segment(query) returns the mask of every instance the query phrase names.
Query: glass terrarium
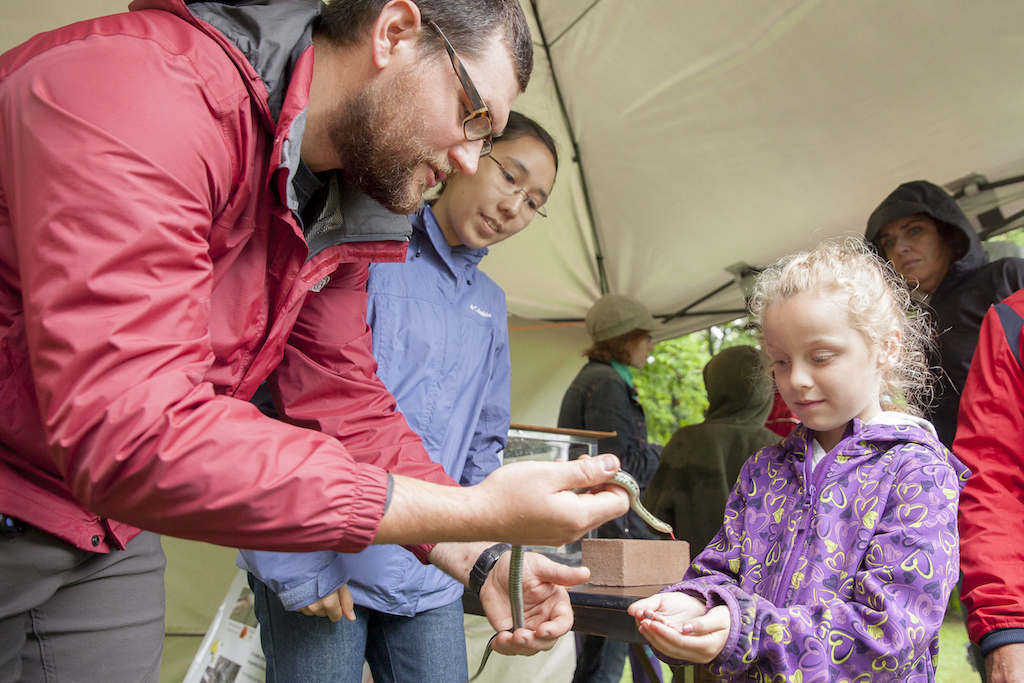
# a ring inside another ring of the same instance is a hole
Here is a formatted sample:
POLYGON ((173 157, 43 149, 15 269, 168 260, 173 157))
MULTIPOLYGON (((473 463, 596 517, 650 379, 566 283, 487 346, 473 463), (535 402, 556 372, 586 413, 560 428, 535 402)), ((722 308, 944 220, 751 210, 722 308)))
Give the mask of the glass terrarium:
MULTIPOLYGON (((583 454, 595 457, 598 453, 598 439, 614 436, 615 432, 602 432, 512 424, 509 429, 507 443, 502 455, 502 465, 528 460, 545 461, 567 461, 574 460, 583 454)), ((560 563, 576 566, 581 565, 582 539, 559 547, 543 546, 526 546, 526 549, 543 554, 560 563)), ((586 537, 595 537, 597 532, 591 531, 586 537)))

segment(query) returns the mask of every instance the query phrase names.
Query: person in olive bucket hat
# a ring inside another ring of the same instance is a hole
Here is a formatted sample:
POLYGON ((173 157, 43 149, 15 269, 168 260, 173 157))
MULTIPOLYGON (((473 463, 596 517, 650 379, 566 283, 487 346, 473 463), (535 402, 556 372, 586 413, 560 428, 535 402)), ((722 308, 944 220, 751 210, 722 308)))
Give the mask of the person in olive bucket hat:
POLYGON ((589 310, 585 319, 585 328, 594 342, 600 342, 624 335, 635 330, 650 332, 661 327, 661 323, 655 320, 643 304, 630 296, 617 294, 608 294, 601 297, 589 310))
MULTIPOLYGON (((627 295, 609 294, 601 297, 586 314, 585 327, 593 343, 583 354, 590 359, 573 381, 563 398, 557 426, 565 428, 612 432, 617 435, 598 440, 599 453, 613 453, 619 457, 623 469, 633 475, 643 491, 659 465, 661 446, 648 443, 645 415, 633 384, 633 369, 642 369, 653 348, 651 332, 663 327, 641 302, 627 295)), ((573 683, 620 680, 627 652, 631 660, 634 682, 649 681, 627 644, 585 634, 578 643, 578 657, 573 683)), ((653 539, 659 537, 631 510, 626 514, 598 527, 598 537, 653 539)))

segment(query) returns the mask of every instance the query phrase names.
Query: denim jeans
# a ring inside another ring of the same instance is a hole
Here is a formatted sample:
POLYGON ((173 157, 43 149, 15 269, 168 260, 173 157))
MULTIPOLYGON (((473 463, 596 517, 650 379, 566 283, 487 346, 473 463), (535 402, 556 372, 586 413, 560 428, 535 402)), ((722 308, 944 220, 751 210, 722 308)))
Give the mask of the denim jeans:
POLYGON ((461 601, 409 617, 391 615, 356 606, 356 620, 333 622, 325 617, 314 617, 286 610, 273 592, 251 575, 249 580, 255 595, 255 611, 261 627, 261 641, 267 662, 266 683, 360 683, 364 658, 369 664, 375 683, 417 683, 425 681, 444 683, 464 683, 468 678, 468 671, 461 601))

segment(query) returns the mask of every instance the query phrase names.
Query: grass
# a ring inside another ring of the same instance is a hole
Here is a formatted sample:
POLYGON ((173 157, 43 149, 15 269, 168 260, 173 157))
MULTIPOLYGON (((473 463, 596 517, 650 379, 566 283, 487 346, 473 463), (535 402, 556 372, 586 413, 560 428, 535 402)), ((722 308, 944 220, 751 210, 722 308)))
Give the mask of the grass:
POLYGON ((968 639, 964 623, 959 614, 952 614, 948 613, 940 630, 940 654, 936 672, 936 683, 973 683, 981 680, 979 675, 972 667, 968 659, 966 648, 968 639))
MULTIPOLYGON (((973 670, 967 658, 966 647, 968 640, 963 621, 959 614, 949 611, 940 630, 940 654, 936 672, 936 683, 974 683, 981 680, 978 673, 973 670)), ((632 683, 631 671, 627 661, 620 683, 632 683)), ((667 666, 663 664, 663 679, 665 683, 671 683, 672 676, 667 666)))

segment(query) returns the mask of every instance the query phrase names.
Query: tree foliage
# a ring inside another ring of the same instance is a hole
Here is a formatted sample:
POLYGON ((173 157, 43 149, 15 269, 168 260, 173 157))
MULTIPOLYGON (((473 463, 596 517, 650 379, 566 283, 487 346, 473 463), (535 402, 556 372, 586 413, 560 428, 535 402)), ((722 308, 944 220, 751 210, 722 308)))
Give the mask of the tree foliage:
POLYGON ((634 372, 634 382, 640 402, 645 409, 649 441, 665 445, 678 428, 703 421, 708 402, 703 380, 703 368, 713 355, 724 348, 742 344, 753 345, 757 343, 752 332, 747 329, 747 319, 743 318, 730 323, 658 343, 644 370, 634 372))
POLYGON ((1006 233, 990 238, 993 241, 1008 241, 1024 247, 1024 230, 1018 228, 1006 233))

